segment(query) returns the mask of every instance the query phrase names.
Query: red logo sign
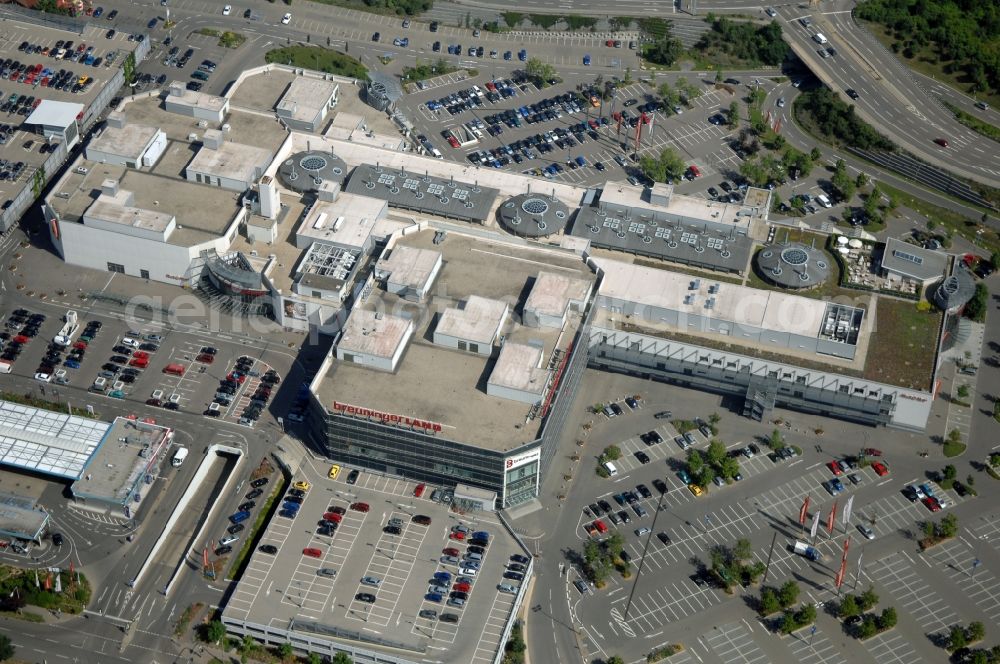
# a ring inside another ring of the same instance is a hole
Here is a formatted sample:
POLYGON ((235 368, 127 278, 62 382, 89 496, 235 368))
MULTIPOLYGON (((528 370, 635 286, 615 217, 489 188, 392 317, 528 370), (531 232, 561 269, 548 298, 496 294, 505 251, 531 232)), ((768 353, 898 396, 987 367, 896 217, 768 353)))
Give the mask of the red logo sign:
POLYGON ((384 424, 389 424, 397 426, 407 426, 413 428, 436 433, 442 431, 442 425, 438 423, 385 412, 351 405, 335 401, 333 405, 333 409, 343 414, 361 418, 367 418, 379 420, 384 424))

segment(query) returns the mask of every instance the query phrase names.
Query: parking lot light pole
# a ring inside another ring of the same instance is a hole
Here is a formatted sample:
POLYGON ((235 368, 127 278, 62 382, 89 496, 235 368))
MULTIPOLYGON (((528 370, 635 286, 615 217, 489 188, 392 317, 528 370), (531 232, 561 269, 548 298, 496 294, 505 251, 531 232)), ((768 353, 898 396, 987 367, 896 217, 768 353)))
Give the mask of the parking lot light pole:
POLYGON ((623 621, 627 621, 635 592, 644 567, 645 558, 652 538, 656 528, 656 524, 659 517, 663 510, 663 502, 664 494, 661 493, 653 516, 653 520, 650 526, 650 531, 647 535, 640 558, 635 577, 635 581, 633 582, 623 614, 623 621))

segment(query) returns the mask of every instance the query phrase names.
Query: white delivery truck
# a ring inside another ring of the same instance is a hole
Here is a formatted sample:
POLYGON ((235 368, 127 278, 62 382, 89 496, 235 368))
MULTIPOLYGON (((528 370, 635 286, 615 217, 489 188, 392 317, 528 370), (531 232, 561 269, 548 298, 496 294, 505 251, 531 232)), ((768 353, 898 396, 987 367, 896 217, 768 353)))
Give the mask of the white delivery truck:
POLYGON ((826 37, 821 33, 816 33, 813 37, 813 38, 817 43, 822 44, 826 44, 828 41, 826 37))
POLYGON ((816 201, 825 208, 832 208, 832 203, 828 197, 824 194, 816 195, 816 201))
POLYGON ((181 447, 177 449, 177 450, 171 460, 171 465, 175 467, 181 466, 184 461, 189 454, 189 450, 185 447, 181 447))

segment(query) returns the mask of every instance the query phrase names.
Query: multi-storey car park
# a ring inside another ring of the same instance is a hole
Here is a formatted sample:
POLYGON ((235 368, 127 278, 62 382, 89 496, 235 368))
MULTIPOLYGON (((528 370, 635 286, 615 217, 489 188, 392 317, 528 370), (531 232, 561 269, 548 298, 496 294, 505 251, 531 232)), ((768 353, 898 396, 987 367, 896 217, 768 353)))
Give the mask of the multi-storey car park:
POLYGON ((22 21, 16 19, 19 8, 10 8, 16 17, 4 22, 4 39, 0 47, 0 232, 8 232, 36 199, 48 181, 56 175, 73 150, 96 124, 126 79, 126 72, 132 71, 146 56, 150 47, 149 40, 124 33, 109 34, 106 27, 90 19, 62 19, 50 22, 34 11, 22 21))
MULTIPOLYGON (((125 99, 48 195, 43 205, 53 243, 68 263, 192 288, 214 306, 270 315, 285 328, 318 331, 332 338, 330 353, 303 392, 309 401, 306 435, 315 449, 330 458, 408 480, 454 487, 457 504, 482 514, 533 500, 567 422, 585 367, 620 372, 742 398, 746 416, 759 419, 778 406, 881 426, 921 430, 928 424, 933 367, 912 382, 885 380, 871 370, 873 353, 894 341, 877 323, 883 294, 849 306, 802 294, 836 276, 833 255, 816 245, 768 236, 769 192, 750 188, 741 204, 720 204, 677 194, 667 185, 646 188, 613 181, 589 189, 415 155, 390 125, 322 75, 272 65, 243 73, 225 96, 207 95, 173 84, 160 95, 125 99), (303 77, 323 78, 329 97, 299 120, 316 125, 316 134, 288 127, 279 110, 293 108, 303 77), (770 287, 752 288, 732 281, 754 270, 770 287)), ((961 269, 940 253, 879 244, 873 253, 880 274, 920 292, 930 288, 951 311, 971 295, 961 269)), ((336 639, 361 640, 347 614, 277 627, 259 621, 263 605, 252 601, 224 614, 231 630, 271 640, 298 633, 300 647, 329 651, 331 639, 315 644, 319 631, 336 639)), ((847 238, 834 244, 841 261, 859 262, 865 257, 847 238)), ((272 566, 256 554, 251 564, 272 566)))

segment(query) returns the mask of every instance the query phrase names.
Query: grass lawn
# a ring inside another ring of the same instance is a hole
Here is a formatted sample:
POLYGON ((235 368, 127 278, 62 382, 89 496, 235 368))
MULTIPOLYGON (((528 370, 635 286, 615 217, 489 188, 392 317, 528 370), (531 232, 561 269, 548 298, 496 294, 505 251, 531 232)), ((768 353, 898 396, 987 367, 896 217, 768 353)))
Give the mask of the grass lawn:
POLYGON ((305 46, 295 45, 268 51, 265 56, 266 62, 282 64, 360 79, 367 80, 367 70, 361 62, 343 53, 315 46, 305 46))
POLYGON ((914 389, 929 390, 935 357, 932 351, 936 347, 943 314, 939 311, 921 312, 917 310, 916 303, 880 297, 877 304, 874 334, 870 340, 864 373, 864 377, 871 380, 914 389))
POLYGON ((1000 249, 1000 234, 991 228, 980 224, 980 220, 971 218, 954 211, 948 210, 912 196, 879 180, 878 186, 885 193, 894 195, 900 206, 909 208, 940 225, 952 230, 956 234, 960 235, 972 243, 985 249, 987 254, 1000 249), (976 232, 982 229, 982 233, 976 232))
POLYGON ((949 458, 959 456, 964 453, 967 447, 964 443, 960 443, 945 442, 943 448, 944 456, 949 458))
MULTIPOLYGON (((907 59, 900 53, 895 54, 898 59, 911 69, 922 74, 930 77, 966 94, 973 94, 979 100, 983 100, 995 106, 1000 104, 1000 95, 983 92, 972 92, 971 83, 962 71, 958 70, 950 74, 945 72, 945 66, 950 61, 942 60, 934 50, 932 46, 928 46, 916 53, 914 58, 907 59)), ((870 31, 875 37, 891 51, 894 38, 881 24, 861 21, 864 27, 870 31)))

